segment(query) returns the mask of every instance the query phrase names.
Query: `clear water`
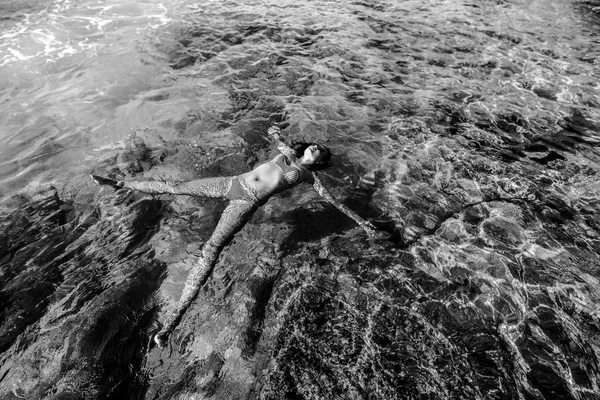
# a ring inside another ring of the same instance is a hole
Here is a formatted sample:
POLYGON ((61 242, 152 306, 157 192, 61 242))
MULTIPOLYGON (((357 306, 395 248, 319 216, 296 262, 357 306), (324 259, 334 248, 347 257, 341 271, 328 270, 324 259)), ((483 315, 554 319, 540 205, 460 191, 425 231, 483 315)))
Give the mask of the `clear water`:
POLYGON ((0 398, 433 399, 594 399, 600 396, 599 131, 600 4, 592 1, 292 1, 0 1, 0 398), (286 140, 315 140, 333 149, 336 166, 321 175, 336 197, 379 227, 380 235, 372 240, 305 186, 270 200, 224 252, 212 276, 164 350, 152 347, 149 339, 175 305, 188 272, 224 207, 217 201, 116 192, 93 185, 89 173, 107 174, 124 179, 179 179, 244 172, 275 152, 264 133, 272 122, 282 123, 286 140))

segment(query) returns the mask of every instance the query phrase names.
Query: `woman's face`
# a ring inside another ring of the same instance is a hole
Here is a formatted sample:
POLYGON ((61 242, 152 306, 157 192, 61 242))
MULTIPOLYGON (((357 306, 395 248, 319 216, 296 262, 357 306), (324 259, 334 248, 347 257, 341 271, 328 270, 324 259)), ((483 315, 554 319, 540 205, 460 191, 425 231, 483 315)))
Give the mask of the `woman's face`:
POLYGON ((321 162, 324 158, 326 154, 323 147, 319 145, 313 144, 306 148, 304 152, 303 159, 307 162, 312 164, 321 162))

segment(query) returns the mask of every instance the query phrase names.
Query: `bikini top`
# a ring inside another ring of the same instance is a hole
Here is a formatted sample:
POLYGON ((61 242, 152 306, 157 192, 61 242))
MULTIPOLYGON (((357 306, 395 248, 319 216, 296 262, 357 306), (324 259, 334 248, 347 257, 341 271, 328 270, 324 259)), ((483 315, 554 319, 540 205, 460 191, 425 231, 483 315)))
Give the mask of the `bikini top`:
POLYGON ((274 159, 269 162, 271 162, 279 167, 283 173, 287 183, 291 185, 297 182, 300 176, 300 171, 294 166, 292 166, 291 162, 286 155, 282 154, 278 154, 274 159))

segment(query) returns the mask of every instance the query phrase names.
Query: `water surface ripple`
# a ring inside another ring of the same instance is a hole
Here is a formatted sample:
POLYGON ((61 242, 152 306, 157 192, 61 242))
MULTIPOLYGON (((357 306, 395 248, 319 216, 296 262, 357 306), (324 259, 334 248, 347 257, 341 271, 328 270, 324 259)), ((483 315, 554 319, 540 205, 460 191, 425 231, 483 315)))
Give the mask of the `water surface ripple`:
POLYGON ((42 399, 565 399, 592 400, 600 397, 600 110, 600 3, 593 1, 532 0, 214 1, 65 1, 0 1, 0 75, 0 126, 0 397, 42 399), (335 167, 320 174, 334 195, 381 230, 373 239, 306 187, 272 198, 224 251, 212 275, 164 350, 152 346, 150 338, 176 304, 186 277, 224 206, 220 201, 115 191, 95 186, 88 178, 90 171, 124 179, 180 179, 241 173, 276 154, 264 132, 272 123, 280 123, 287 141, 320 141, 333 149, 335 167))

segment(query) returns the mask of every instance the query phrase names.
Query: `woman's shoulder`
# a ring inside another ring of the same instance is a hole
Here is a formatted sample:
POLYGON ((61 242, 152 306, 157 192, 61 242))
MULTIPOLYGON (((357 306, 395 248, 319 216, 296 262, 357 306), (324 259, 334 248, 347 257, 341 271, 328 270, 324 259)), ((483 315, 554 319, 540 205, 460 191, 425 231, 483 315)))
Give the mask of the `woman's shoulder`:
POLYGON ((313 172, 309 169, 305 167, 301 166, 299 169, 300 173, 300 176, 299 183, 306 183, 313 184, 315 181, 315 176, 313 172))

